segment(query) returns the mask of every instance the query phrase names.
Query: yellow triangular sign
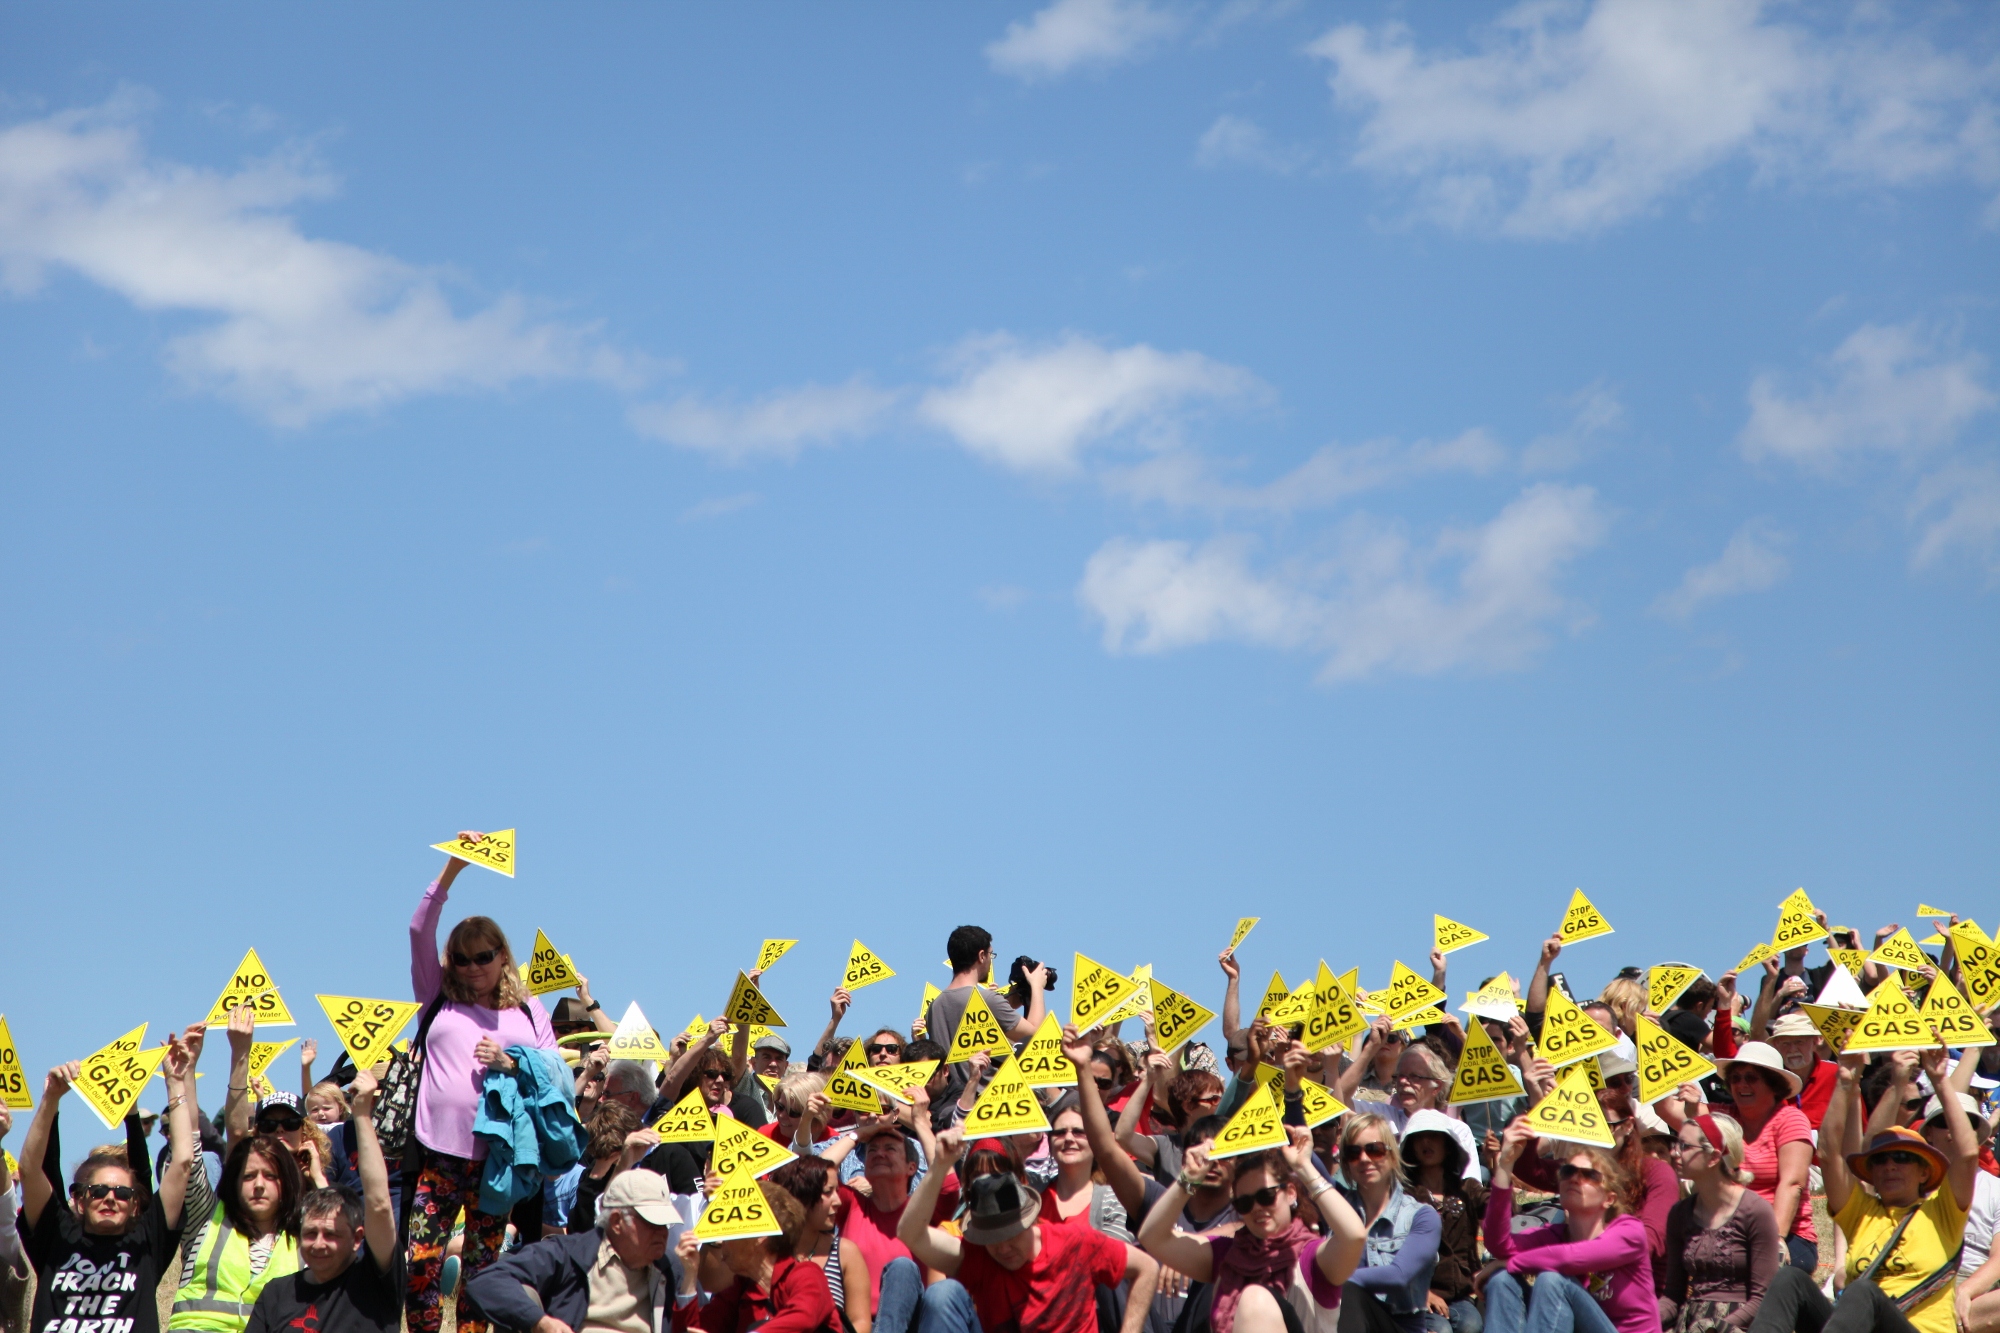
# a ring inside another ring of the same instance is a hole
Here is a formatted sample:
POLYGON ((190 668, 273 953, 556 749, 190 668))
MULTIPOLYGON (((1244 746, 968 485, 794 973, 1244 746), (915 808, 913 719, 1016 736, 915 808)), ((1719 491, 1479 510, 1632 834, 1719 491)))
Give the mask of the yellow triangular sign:
POLYGON ((1948 920, 1955 914, 1945 910, 1932 907, 1920 903, 1916 910, 1915 915, 1920 918, 1948 920))
POLYGON ((1107 1017, 1139 989, 1132 979, 1077 952, 1074 959, 1071 1011, 1072 1024, 1082 1033, 1104 1024, 1107 1017))
POLYGON ((248 1072, 251 1078, 258 1078, 265 1075, 274 1060, 287 1049, 297 1042, 297 1037, 279 1043, 253 1042, 251 1047, 248 1072))
POLYGON ((1391 1031, 1409 1031, 1419 1027, 1441 1025, 1446 1021, 1442 1007, 1425 1010, 1418 1010, 1391 1021, 1391 1031))
POLYGON ((538 929, 525 980, 529 993, 539 996, 579 985, 578 975, 568 959, 559 952, 542 930, 538 929))
POLYGON ((783 1232, 757 1180, 750 1176, 738 1176, 732 1179, 725 1179, 707 1203, 694 1229, 697 1238, 705 1242, 779 1235, 783 1232))
POLYGON ((255 950, 250 948, 232 975, 232 979, 212 1007, 204 1021, 209 1027, 219 1029, 226 1027, 231 1009, 246 1003, 253 1005, 256 1024, 260 1026, 279 1026, 296 1025, 293 1018, 255 950))
POLYGON ((515 876, 516 829, 485 833, 479 840, 455 838, 447 842, 432 844, 433 848, 463 861, 484 866, 511 878, 515 876))
POLYGON ((908 1104, 913 1104, 912 1089, 926 1084, 941 1062, 937 1060, 924 1060, 893 1065, 877 1066, 864 1065, 852 1072, 853 1077, 877 1088, 896 1100, 908 1104))
POLYGON ((980 1050, 996 1056, 1012 1055, 1013 1050, 981 988, 974 986, 946 1056, 946 1063, 959 1063, 968 1060, 980 1050))
POLYGON ((1293 989, 1286 998, 1272 1007, 1269 1016, 1269 1022, 1276 1026, 1289 1027, 1306 1023, 1315 1005, 1315 982, 1309 978, 1293 989))
POLYGON ((1489 939, 1487 935, 1463 924, 1434 913, 1434 946, 1439 952, 1448 954, 1456 950, 1489 939))
POLYGON ((1741 974, 1771 958, 1776 957, 1778 952, 1769 942, 1759 942, 1730 970, 1734 973, 1741 974))
POLYGON ((1305 1125, 1309 1129, 1345 1114, 1350 1109, 1324 1087, 1314 1081, 1302 1079, 1300 1086, 1301 1103, 1305 1125))
POLYGON ((1269 1023, 1272 1011, 1290 997, 1291 988, 1285 981, 1280 972, 1274 972, 1256 1012, 1256 1019, 1269 1023))
POLYGON ((761 944, 754 969, 761 973, 781 958, 799 942, 795 939, 764 939, 761 944))
POLYGON ((1855 1026, 1842 1053, 1927 1048, 1937 1045, 1936 1034, 1894 979, 1886 979, 1871 992, 1869 1007, 1855 1026))
POLYGON ((1321 959, 1318 966, 1314 987, 1314 1006, 1307 1019, 1302 1039, 1308 1052, 1317 1053, 1349 1040, 1366 1029, 1368 1020, 1360 1013, 1352 995, 1321 959))
POLYGON ((680 1035, 692 1040, 698 1038, 707 1030, 708 1020, 698 1013, 680 1035))
POLYGON ((635 1001, 630 1003, 607 1044, 612 1059, 665 1060, 670 1058, 669 1053, 635 1001))
POLYGON ((1814 906, 1801 887, 1781 903, 1779 920, 1771 942, 1774 949, 1782 953, 1828 937, 1829 933, 1816 919, 1814 906))
POLYGON ((868 1114, 879 1114, 882 1109, 879 1090, 871 1084, 863 1082, 856 1074, 866 1065, 865 1049, 861 1040, 857 1039, 850 1042, 846 1053, 827 1084, 825 1091, 829 1104, 837 1108, 868 1114))
POLYGON ((1466 1025, 1466 1038, 1446 1099, 1449 1105, 1466 1105, 1525 1096, 1524 1090, 1512 1066, 1507 1063, 1481 1022, 1473 1021, 1466 1025))
POLYGON ((1338 977, 1338 982, 1362 1014, 1370 1016, 1381 1016, 1383 1011, 1379 1003, 1371 999, 1368 993, 1358 983, 1358 967, 1352 967, 1338 977))
POLYGON ((146 1023, 142 1024, 82 1060, 80 1076, 71 1086, 91 1107, 108 1128, 115 1129, 136 1103, 139 1095, 164 1058, 166 1047, 145 1048, 146 1023))
POLYGON ((1934 977, 1920 1012, 1921 1016, 1928 1021, 1945 1045, 1952 1047, 1975 1047, 1995 1044, 1995 1037, 1949 980, 1941 973, 1934 977))
POLYGON ((1273 1099, 1282 1105, 1284 1100, 1287 1077, 1285 1070, 1281 1067, 1259 1062, 1252 1072, 1253 1081, 1270 1090, 1273 1099))
POLYGON ((1151 995, 1156 1040, 1161 1051, 1171 1054, 1214 1019, 1215 1014, 1193 1001, 1187 996, 1152 978, 1148 984, 1151 995))
POLYGON ((1906 928, 1899 928, 1896 932, 1881 942, 1869 956, 1870 961, 1905 970, 1918 970, 1934 966, 1933 960, 1920 950, 1906 928))
POLYGON ((1562 942, 1567 945, 1613 932, 1613 928, 1579 888, 1574 891, 1559 930, 1562 942))
POLYGON ((1029 1087, 1071 1087, 1077 1082, 1077 1069, 1062 1051, 1062 1030, 1054 1014, 1046 1014, 1043 1023, 1016 1056, 1013 1063, 1029 1087))
POLYGON ((1145 964, 1135 969, 1129 978, 1134 984, 1134 991, 1102 1020, 1099 1026, 1111 1026, 1126 1019, 1150 1015, 1152 1011, 1150 984, 1151 964, 1145 964))
POLYGON ((4 1016, 0 1014, 0 1104, 13 1109, 33 1109, 33 1099, 20 1060, 17 1048, 4 1016))
POLYGON ((698 1087, 691 1090, 651 1127, 662 1142, 712 1142, 715 1136, 714 1119, 703 1098, 701 1091, 698 1087))
POLYGON ((1701 968, 1682 965, 1661 965, 1650 968, 1648 976, 1648 1010, 1658 1014, 1665 1014, 1694 981, 1703 975, 1701 968))
POLYGON ((1459 1007, 1461 1011, 1478 1017, 1507 1022, 1520 1014, 1519 1006, 1514 990, 1514 984, 1509 974, 1502 972, 1476 991, 1467 993, 1465 1003, 1459 1007))
POLYGON ((1588 1077, 1581 1067, 1570 1067, 1561 1074, 1554 1090, 1527 1113, 1527 1124, 1537 1135, 1609 1148, 1613 1146, 1614 1140, 1601 1108, 1590 1087, 1588 1077))
POLYGON ((1388 992, 1382 998, 1385 1011, 1392 1020, 1401 1020, 1415 1013, 1434 1007, 1448 998, 1444 992, 1400 962, 1395 960, 1388 992))
POLYGON ((1963 922, 1950 932, 1965 988, 1965 996, 1979 1009, 1990 1009, 2000 1002, 2000 949, 1975 923, 1963 922))
POLYGON ((966 1140, 974 1140, 982 1136, 1000 1136, 1030 1132, 1047 1133, 1049 1123, 1040 1102, 1020 1072, 1011 1061, 996 1072, 967 1115, 964 1123, 966 1140))
POLYGON ((1259 917, 1245 917, 1239 919, 1234 929, 1228 949, 1232 951, 1239 946, 1259 921, 1259 917))
POLYGON ((926 1035, 926 1031, 931 1004, 943 992, 931 982, 926 982, 917 1016, 912 1025, 914 1035, 926 1035))
POLYGON ((737 1024, 765 1024, 784 1027, 784 1020, 745 973, 739 972, 729 998, 719 1016, 737 1024))
POLYGON ((865 986, 889 979, 897 974, 882 959, 871 951, 859 940, 855 938, 843 976, 841 987, 851 992, 865 986))
POLYGON ((367 1069, 389 1059, 392 1053, 391 1044, 404 1027, 424 1006, 416 1002, 376 999, 322 994, 315 996, 357 1068, 367 1069))
POLYGON ((732 1178, 755 1179, 795 1159, 797 1155, 731 1116, 716 1116, 715 1121, 715 1138, 710 1160, 711 1167, 727 1182, 732 1178))
POLYGON ((1617 1037, 1587 1014, 1557 988, 1550 986, 1537 1049, 1554 1065, 1559 1068, 1617 1046, 1617 1037))
POLYGON ((1639 1101, 1650 1104, 1673 1094, 1682 1083, 1700 1080, 1715 1072, 1715 1065, 1662 1028, 1640 1015, 1636 1021, 1635 1043, 1637 1050, 1639 1101))
POLYGON ((1282 1107, 1273 1097, 1267 1085, 1260 1084, 1222 1127, 1211 1145, 1208 1156, 1213 1160, 1285 1145, 1289 1140, 1282 1122, 1282 1107))
POLYGON ((1848 1036, 1863 1016, 1861 1012, 1812 1004, 1801 1004, 1801 1010, 1814 1024, 1823 1039, 1834 1053, 1839 1054, 1843 1050, 1848 1036))
POLYGON ((1867 951, 1858 949, 1835 948, 1829 947, 1828 955, 1853 977, 1858 980, 1861 975, 1867 959, 1867 951))

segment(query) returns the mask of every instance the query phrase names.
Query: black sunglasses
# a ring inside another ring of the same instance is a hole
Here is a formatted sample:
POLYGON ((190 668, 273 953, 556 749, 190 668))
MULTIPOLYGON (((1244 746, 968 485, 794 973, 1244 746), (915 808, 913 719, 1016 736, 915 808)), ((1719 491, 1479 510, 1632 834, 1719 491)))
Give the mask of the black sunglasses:
POLYGON ((888 1053, 899 1054, 903 1048, 900 1043, 877 1043, 864 1046, 864 1053, 871 1056, 888 1053))
POLYGON ((1873 1162, 1912 1166, 1927 1166, 1928 1164, 1924 1158, 1916 1153, 1902 1150, 1889 1150, 1873 1154, 1870 1159, 1873 1162))
POLYGON ((730 1071, 723 1069, 709 1069, 701 1071, 699 1076, 702 1080, 715 1079, 729 1080, 731 1076, 730 1071))
POLYGON ((1559 1165, 1557 1173, 1560 1180, 1580 1179, 1586 1182, 1595 1184, 1602 1182, 1602 1174, 1597 1168, 1581 1167, 1569 1163, 1559 1165))
POLYGON ((1274 1204, 1280 1192, 1280 1186, 1266 1186, 1252 1193, 1234 1196, 1231 1201, 1234 1211, 1239 1215, 1246 1215, 1256 1206, 1270 1207, 1274 1204))
POLYGON ((257 1116, 256 1127, 259 1131, 291 1132, 300 1129, 303 1124, 303 1118, 293 1112, 273 1112, 257 1116))
POLYGON ((1388 1156, 1389 1150, 1387 1146, 1379 1141, 1369 1143, 1344 1145, 1340 1148, 1342 1161, 1356 1161, 1364 1155, 1372 1159, 1380 1160, 1388 1156))
POLYGON ((98 1183, 82 1188, 79 1192, 85 1194, 92 1200, 101 1200, 107 1197, 114 1197, 121 1202, 128 1202, 135 1198, 136 1192, 132 1186, 119 1185, 115 1186, 98 1183))
POLYGON ((498 948, 489 948, 476 954, 468 955, 454 951, 451 955, 451 962, 458 967, 481 966, 489 964, 500 954, 498 948))

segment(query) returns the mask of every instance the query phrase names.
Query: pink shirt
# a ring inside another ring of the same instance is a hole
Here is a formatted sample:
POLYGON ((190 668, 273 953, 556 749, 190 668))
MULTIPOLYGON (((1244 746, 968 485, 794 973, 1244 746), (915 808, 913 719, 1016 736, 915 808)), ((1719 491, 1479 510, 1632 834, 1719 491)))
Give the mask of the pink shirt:
MULTIPOLYGON (((1743 1167, 1753 1175, 1748 1187, 1774 1207, 1779 1175, 1778 1159, 1779 1148, 1788 1143, 1803 1141, 1810 1146, 1813 1139, 1812 1126, 1806 1114, 1797 1107, 1787 1103, 1779 1105, 1754 1140, 1746 1137, 1743 1167)), ((1809 1189, 1801 1186, 1795 1223, 1791 1232, 1808 1241, 1817 1241, 1809 1189)), ((1780 1217, 1778 1221, 1781 1231, 1785 1229, 1788 1219, 1780 1217)))
MULTIPOLYGON (((555 1049, 556 1042, 548 1016, 538 998, 527 997, 527 1013, 516 1007, 502 1011, 447 1000, 433 1021, 426 1040, 423 1075, 414 1126, 417 1141, 434 1152, 476 1161, 486 1156, 486 1145, 474 1137, 473 1125, 487 1070, 473 1056, 480 1037, 490 1036, 500 1045, 555 1049)), ((428 888, 410 925, 413 998, 426 1005, 440 993, 442 974, 436 931, 445 898, 435 880, 428 888)))
POLYGON ((1505 1259, 1508 1272, 1517 1275, 1559 1271, 1585 1287, 1620 1333, 1662 1333, 1645 1230, 1640 1219, 1627 1213, 1612 1220, 1594 1240, 1571 1242, 1565 1225, 1557 1224, 1516 1232, 1512 1230, 1514 1189, 1495 1187, 1490 1191, 1484 1226, 1486 1247, 1496 1258, 1505 1259))

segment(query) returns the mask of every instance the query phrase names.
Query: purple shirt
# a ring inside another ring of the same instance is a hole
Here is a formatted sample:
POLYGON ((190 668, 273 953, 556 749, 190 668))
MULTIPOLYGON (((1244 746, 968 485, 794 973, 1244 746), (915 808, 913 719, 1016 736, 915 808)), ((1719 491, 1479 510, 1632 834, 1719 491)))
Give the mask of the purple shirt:
POLYGON ((1559 1271, 1584 1286, 1621 1333, 1662 1333, 1645 1226, 1638 1217, 1626 1213, 1612 1220, 1594 1240, 1570 1242, 1566 1225, 1556 1224, 1514 1233, 1512 1226, 1514 1189, 1497 1187, 1490 1191, 1484 1229, 1485 1244, 1494 1257, 1505 1260, 1508 1272, 1516 1275, 1559 1271))
MULTIPOLYGON (((503 1011, 447 1000, 436 1015, 426 1039, 423 1075, 413 1128, 419 1142, 434 1152, 471 1160, 483 1160, 487 1146, 474 1137, 473 1125, 487 1070, 473 1056, 480 1038, 490 1035, 499 1045, 554 1049, 557 1045, 548 1016, 538 998, 526 997, 527 1014, 514 1007, 503 1011)), ((425 893, 410 925, 413 998, 426 1005, 440 993, 442 979, 441 955, 435 934, 446 895, 434 880, 425 893)))

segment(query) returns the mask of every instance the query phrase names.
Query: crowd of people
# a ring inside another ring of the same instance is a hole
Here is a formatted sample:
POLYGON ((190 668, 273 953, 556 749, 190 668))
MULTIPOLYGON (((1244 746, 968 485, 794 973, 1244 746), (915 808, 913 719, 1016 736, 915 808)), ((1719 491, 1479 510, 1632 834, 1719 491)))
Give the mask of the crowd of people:
MULTIPOLYGON (((1463 1008, 1404 1013, 1343 981, 1319 993, 1360 1007, 1359 1030, 1325 1042, 1282 991, 1246 1006, 1234 948, 1222 950, 1220 1029, 1163 1045, 1148 1007, 1081 1030, 1051 1017, 1052 970, 1023 957, 997 986, 991 935, 968 924, 945 941, 952 976, 911 1029, 840 1035, 852 996, 835 989, 826 1028, 802 1059, 778 1033, 720 1017, 645 1060, 616 1056, 613 1024, 583 981, 551 1008, 529 992, 507 934, 490 917, 464 916, 438 941, 459 857, 423 893, 410 927, 413 1022, 404 1052, 362 1068, 345 1053, 323 1079, 305 1042, 297 1094, 251 1071, 256 1015, 248 1004, 228 1012, 228 1068, 218 1116, 197 1109, 197 1069, 212 1034, 202 1022, 170 1034, 159 1061, 169 1094, 157 1132, 134 1113, 123 1142, 92 1147, 63 1183, 59 1110, 85 1071, 75 1062, 49 1070, 16 1157, 0 1156, 16 1225, 0 1228, 0 1275, 33 1289, 27 1333, 159 1333, 220 1333, 440 1333, 448 1308, 463 1333, 744 1333, 1139 1333, 2000 1333, 2000 1182, 1986 1101, 2000 1057, 1980 1022, 1911 1026, 1906 1046, 1852 1051, 1853 1012, 1882 998, 1913 1007, 1970 989, 1954 931, 1940 952, 1890 967, 1821 916, 1814 937, 1841 952, 1813 966, 1803 945, 1661 996, 1631 967, 1593 996, 1572 994, 1552 936, 1521 989, 1505 974, 1483 977, 1463 1008), (1024 1045, 1054 1043, 1065 1063, 1023 1096, 1024 1045), (1558 1026, 1596 1053, 1557 1066, 1543 1052, 1558 1026), (1499 1091, 1467 1094, 1467 1070, 1498 1060, 1499 1091), (1662 1051, 1697 1070, 1663 1083, 1662 1051), (1017 1120, 981 1128, 1005 1096, 1017 1120)), ((1432 951, 1430 987, 1445 991, 1447 957, 1432 951)))

